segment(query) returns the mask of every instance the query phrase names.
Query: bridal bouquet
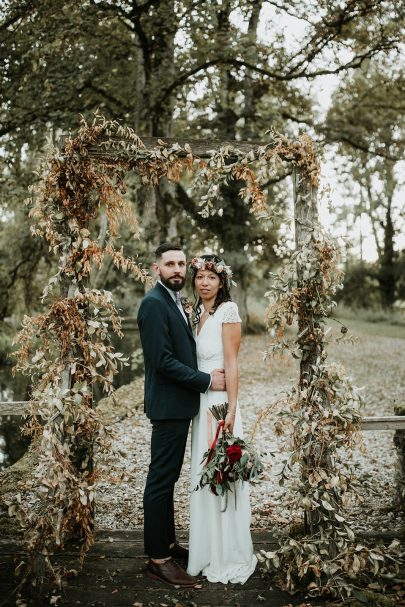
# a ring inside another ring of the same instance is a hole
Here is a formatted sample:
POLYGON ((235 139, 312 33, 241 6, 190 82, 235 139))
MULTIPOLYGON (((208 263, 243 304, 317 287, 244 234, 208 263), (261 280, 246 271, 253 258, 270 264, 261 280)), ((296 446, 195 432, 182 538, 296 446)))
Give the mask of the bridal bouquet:
POLYGON ((199 483, 196 489, 201 488, 208 485, 212 493, 219 496, 223 495, 227 496, 227 492, 232 490, 232 483, 239 480, 251 482, 263 472, 263 466, 257 453, 253 446, 244 440, 223 431, 224 421, 228 408, 228 402, 217 406, 213 406, 210 410, 215 419, 219 422, 214 440, 209 450, 204 454, 202 462, 203 466, 199 483))

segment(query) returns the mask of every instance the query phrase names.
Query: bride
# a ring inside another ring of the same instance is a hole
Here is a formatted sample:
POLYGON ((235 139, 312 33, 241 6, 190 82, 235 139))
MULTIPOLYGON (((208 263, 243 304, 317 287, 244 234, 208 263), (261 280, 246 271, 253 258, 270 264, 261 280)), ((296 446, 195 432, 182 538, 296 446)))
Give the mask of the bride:
POLYGON ((211 493, 208 486, 196 491, 202 466, 203 455, 211 445, 216 432, 217 423, 208 408, 228 401, 228 413, 225 420, 224 430, 243 438, 242 420, 237 399, 238 391, 238 371, 237 360, 241 337, 241 322, 237 306, 230 298, 231 269, 215 255, 204 255, 190 262, 193 290, 196 298, 194 326, 199 370, 208 372, 216 368, 225 368, 226 392, 208 391, 200 396, 200 409, 192 423, 190 523, 188 574, 195 576, 201 572, 210 582, 235 583, 244 583, 254 571, 257 560, 254 554, 250 531, 250 517, 249 484, 238 481, 229 496, 226 505, 224 498, 211 493))

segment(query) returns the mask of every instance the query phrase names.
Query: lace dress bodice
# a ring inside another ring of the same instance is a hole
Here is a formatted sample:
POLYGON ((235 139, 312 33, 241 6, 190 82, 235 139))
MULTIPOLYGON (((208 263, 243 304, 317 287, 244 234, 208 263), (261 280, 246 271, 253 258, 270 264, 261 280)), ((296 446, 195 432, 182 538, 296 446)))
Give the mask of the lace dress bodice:
POLYGON ((240 323, 241 319, 239 315, 237 305, 233 302, 225 302, 216 310, 214 314, 209 316, 196 336, 198 367, 201 371, 209 372, 216 368, 222 368, 224 364, 224 356, 222 338, 222 325, 225 323, 240 323))

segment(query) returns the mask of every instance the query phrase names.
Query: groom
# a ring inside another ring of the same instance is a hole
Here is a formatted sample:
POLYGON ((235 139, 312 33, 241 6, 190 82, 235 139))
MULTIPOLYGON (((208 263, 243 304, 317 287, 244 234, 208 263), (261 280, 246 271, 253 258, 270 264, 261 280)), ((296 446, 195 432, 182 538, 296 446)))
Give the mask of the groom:
POLYGON ((151 447, 151 460, 144 493, 144 533, 145 553, 150 557, 145 571, 148 576, 175 585, 191 587, 197 583, 197 579, 187 574, 174 559, 186 559, 189 551, 176 543, 173 500, 174 486, 179 477, 183 461, 190 421, 199 411, 200 394, 210 390, 225 390, 224 370, 215 370, 209 374, 197 370, 196 348, 189 320, 182 307, 179 293, 185 282, 186 270, 186 258, 181 246, 165 242, 156 249, 153 269, 159 278, 156 286, 147 293, 141 303, 137 317, 145 363, 145 412, 152 424, 151 447))

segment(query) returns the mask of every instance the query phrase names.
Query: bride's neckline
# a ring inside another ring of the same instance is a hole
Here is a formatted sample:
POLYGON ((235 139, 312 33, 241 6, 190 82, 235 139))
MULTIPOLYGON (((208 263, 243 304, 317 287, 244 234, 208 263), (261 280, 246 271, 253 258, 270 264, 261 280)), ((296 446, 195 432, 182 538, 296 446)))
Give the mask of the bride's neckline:
MULTIPOLYGON (((222 302, 218 307, 213 314, 208 314, 204 321, 201 325, 197 325, 196 329, 196 333, 197 337, 199 336, 203 328, 208 320, 215 315, 215 313, 227 302, 222 302)), ((202 307, 203 309, 203 304, 202 307)), ((202 321, 202 316, 201 319, 202 321)))

